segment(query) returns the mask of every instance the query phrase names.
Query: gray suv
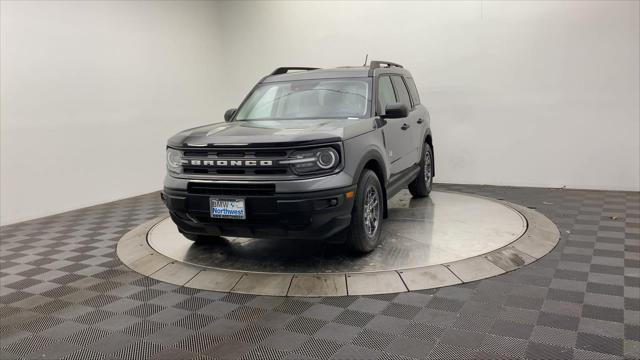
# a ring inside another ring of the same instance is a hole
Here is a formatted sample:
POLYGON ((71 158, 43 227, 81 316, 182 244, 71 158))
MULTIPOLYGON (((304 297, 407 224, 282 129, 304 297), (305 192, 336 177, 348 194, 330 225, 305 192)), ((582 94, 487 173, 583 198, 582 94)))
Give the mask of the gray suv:
POLYGON ((237 109, 230 109, 224 115, 225 122, 185 130, 172 137, 167 146, 167 172, 161 196, 180 232, 192 241, 210 241, 220 236, 314 239, 332 238, 341 239, 357 252, 371 252, 381 241, 382 220, 387 214, 387 200, 407 186, 413 197, 429 196, 434 175, 433 144, 428 110, 421 104, 412 75, 400 65, 384 61, 372 61, 369 66, 322 69, 302 67, 281 67, 259 81, 237 109))

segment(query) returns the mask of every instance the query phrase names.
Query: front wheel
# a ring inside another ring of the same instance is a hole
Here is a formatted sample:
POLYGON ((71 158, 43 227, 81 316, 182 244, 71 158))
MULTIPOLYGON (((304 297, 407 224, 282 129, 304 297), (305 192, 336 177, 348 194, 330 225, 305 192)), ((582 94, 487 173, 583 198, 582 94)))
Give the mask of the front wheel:
POLYGON ((424 148, 423 157, 420 164, 420 171, 417 177, 409 184, 408 188, 413 197, 419 198, 428 196, 431 192, 433 180, 433 153, 431 147, 428 143, 424 143, 424 148))
POLYGON ((354 250, 360 253, 368 253, 375 249, 379 244, 381 240, 381 224, 383 213, 384 196, 380 182, 376 174, 372 170, 365 169, 360 178, 357 187, 354 207, 351 224, 347 230, 347 244, 354 250))

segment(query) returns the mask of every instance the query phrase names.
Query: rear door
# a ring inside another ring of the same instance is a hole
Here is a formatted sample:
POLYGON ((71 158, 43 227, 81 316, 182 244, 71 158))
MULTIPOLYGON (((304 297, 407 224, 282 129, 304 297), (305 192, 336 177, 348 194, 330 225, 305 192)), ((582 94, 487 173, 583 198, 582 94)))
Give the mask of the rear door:
POLYGON ((425 106, 421 104, 420 98, 413 78, 409 77, 404 77, 404 79, 410 94, 412 105, 412 111, 417 117, 416 123, 420 130, 416 131, 418 151, 418 160, 419 162, 424 154, 420 147, 424 145, 425 137, 427 130, 430 129, 430 116, 425 106))

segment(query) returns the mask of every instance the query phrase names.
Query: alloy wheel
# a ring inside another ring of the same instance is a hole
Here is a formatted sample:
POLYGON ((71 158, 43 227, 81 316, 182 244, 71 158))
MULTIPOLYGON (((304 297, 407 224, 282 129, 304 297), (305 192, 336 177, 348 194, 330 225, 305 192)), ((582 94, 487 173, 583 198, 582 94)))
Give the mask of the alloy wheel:
POLYGON ((425 155, 424 164, 424 173, 425 183, 428 188, 431 184, 432 178, 432 163, 430 150, 428 144, 426 147, 424 157, 425 155))
POLYGON ((375 234, 379 224, 380 212, 380 204, 379 195, 377 190, 374 186, 370 186, 365 193, 364 209, 363 214, 365 231, 368 237, 373 237, 375 234))

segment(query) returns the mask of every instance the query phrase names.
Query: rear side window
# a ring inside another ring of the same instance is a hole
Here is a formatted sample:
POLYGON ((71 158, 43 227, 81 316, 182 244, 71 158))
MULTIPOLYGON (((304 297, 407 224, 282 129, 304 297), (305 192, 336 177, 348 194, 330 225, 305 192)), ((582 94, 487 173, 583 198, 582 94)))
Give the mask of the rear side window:
POLYGON ((408 91, 404 83, 404 82, 400 76, 393 76, 392 79, 393 83, 399 102, 407 106, 408 110, 412 108, 411 102, 408 91))
POLYGON ((420 100, 419 96, 414 80, 411 78, 405 78, 406 82, 408 86, 412 101, 413 101, 414 106, 420 104, 420 100))
POLYGON ((380 114, 384 114, 386 106, 397 102, 393 87, 392 86, 391 80, 389 76, 380 76, 378 84, 378 102, 380 109, 380 114))

